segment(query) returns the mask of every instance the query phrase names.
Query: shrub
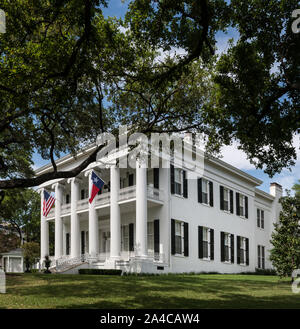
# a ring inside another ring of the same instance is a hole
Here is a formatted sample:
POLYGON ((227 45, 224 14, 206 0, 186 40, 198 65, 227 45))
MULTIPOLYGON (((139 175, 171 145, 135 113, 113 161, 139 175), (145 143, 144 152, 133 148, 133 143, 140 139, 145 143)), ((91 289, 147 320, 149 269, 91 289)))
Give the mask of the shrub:
POLYGON ((122 274, 122 270, 112 269, 79 269, 79 274, 94 275, 120 275, 122 274))

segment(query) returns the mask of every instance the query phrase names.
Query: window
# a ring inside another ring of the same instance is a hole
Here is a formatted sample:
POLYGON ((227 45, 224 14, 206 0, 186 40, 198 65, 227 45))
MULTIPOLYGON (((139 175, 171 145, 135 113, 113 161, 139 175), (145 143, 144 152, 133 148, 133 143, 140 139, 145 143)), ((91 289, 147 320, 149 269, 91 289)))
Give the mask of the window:
POLYGON ((224 247, 225 253, 225 262, 230 262, 231 260, 231 234, 227 233, 225 233, 224 236, 224 243, 225 249, 224 247))
POLYGON ((184 240, 183 242, 184 237, 183 224, 183 222, 179 221, 175 221, 175 254, 183 254, 184 246, 183 247, 184 240))
POLYGON ((248 197, 242 194, 238 193, 236 193, 236 211, 237 215, 243 217, 248 218, 248 197))
POLYGON ((178 168, 175 168, 175 194, 182 195, 182 170, 178 168))
POLYGON ((224 209, 222 210, 229 211, 229 190, 230 189, 224 188, 224 209))
POLYGON ((240 216, 245 216, 245 197, 244 195, 240 195, 239 200, 239 206, 240 212, 240 216))
POLYGON ((66 204, 69 204, 70 202, 70 195, 68 194, 66 194, 66 204))
POLYGON ((147 239, 148 251, 150 252, 154 252, 154 223, 152 222, 148 222, 147 225, 147 239))
POLYGON ((264 229, 264 211, 260 209, 257 209, 257 227, 264 229))
POLYGON ((265 269, 265 248, 264 246, 258 245, 258 268, 261 269, 265 269))
POLYGON ((121 230, 121 250, 124 251, 129 251, 129 225, 122 225, 121 230))
POLYGON ((210 259, 210 229, 205 227, 203 229, 203 258, 206 259, 210 259))
POLYGON ((240 262, 240 264, 245 265, 246 263, 246 238, 242 237, 240 237, 239 242, 240 246, 239 244, 240 262))

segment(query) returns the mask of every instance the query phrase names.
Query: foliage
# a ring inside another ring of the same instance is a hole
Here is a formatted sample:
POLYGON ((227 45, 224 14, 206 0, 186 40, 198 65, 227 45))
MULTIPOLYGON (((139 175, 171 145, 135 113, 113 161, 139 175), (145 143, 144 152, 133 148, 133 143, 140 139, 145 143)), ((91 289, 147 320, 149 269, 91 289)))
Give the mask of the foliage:
POLYGON ((103 16, 102 10, 106 5, 105 0, 91 0, 83 2, 78 0, 43 1, 19 0, 14 1, 0 0, 0 6, 7 14, 7 33, 0 35, 0 106, 1 110, 0 131, 0 190, 5 190, 18 187, 32 187, 51 179, 74 177, 95 160, 100 147, 96 148, 87 159, 68 171, 60 171, 56 163, 57 156, 69 152, 75 154, 78 149, 91 144, 100 132, 114 132, 119 123, 128 123, 134 131, 149 132, 158 131, 196 131, 206 133, 209 150, 217 152, 221 144, 228 144, 233 140, 238 140, 242 148, 259 168, 265 164, 268 173, 272 175, 286 166, 292 166, 296 151, 291 144, 292 137, 299 125, 299 35, 291 34, 291 11, 297 7, 297 0, 279 0, 275 1, 252 0, 247 2, 218 0, 184 1, 162 0, 133 0, 129 2, 128 11, 124 20, 103 16), (232 27, 238 31, 240 37, 237 43, 230 46, 228 52, 219 58, 215 55, 217 34, 232 27), (32 168, 34 151, 52 163, 52 170, 36 177, 32 168))
POLYGON ((272 238, 271 242, 273 246, 270 252, 270 259, 279 276, 282 277, 291 276, 293 270, 298 269, 300 265, 300 229, 299 222, 300 218, 299 214, 300 206, 300 199, 288 195, 280 199, 282 210, 280 213, 279 222, 274 224, 275 229, 272 234, 272 238))
POLYGON ((293 189, 295 193, 295 197, 300 198, 300 180, 298 180, 298 183, 295 183, 292 188, 293 189))
POLYGON ((39 258, 40 248, 39 244, 35 242, 26 242, 28 243, 24 243, 22 247, 23 251, 24 258, 26 267, 26 272, 30 272, 30 267, 36 263, 38 258, 39 258))
POLYGON ((18 236, 13 232, 5 232, 0 229, 0 253, 8 252, 17 248, 20 246, 20 242, 18 236))
POLYGON ((16 232, 19 236, 20 241, 18 242, 21 244, 24 238, 24 232, 26 235, 26 240, 39 242, 40 238, 40 198, 39 194, 35 191, 31 189, 26 189, 22 190, 12 190, 7 192, 1 204, 0 211, 0 223, 4 223, 8 224, 12 231, 16 232))

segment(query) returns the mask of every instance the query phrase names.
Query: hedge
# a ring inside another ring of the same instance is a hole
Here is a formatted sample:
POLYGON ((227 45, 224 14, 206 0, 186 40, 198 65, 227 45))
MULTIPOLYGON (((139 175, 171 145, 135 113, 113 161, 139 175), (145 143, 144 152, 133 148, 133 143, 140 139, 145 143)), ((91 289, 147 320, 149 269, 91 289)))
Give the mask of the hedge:
POLYGON ((79 269, 79 274, 96 275, 120 275, 122 274, 122 270, 112 269, 79 269))

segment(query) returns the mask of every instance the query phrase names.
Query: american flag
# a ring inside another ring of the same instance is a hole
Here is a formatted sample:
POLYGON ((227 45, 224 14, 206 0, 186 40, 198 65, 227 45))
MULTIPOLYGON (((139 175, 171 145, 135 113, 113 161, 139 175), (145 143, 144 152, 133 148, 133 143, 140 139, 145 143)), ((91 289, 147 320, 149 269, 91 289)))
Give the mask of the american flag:
POLYGON ((47 217, 47 216, 51 209, 55 201, 55 198, 50 195, 46 190, 44 190, 44 194, 43 209, 43 216, 47 217))

